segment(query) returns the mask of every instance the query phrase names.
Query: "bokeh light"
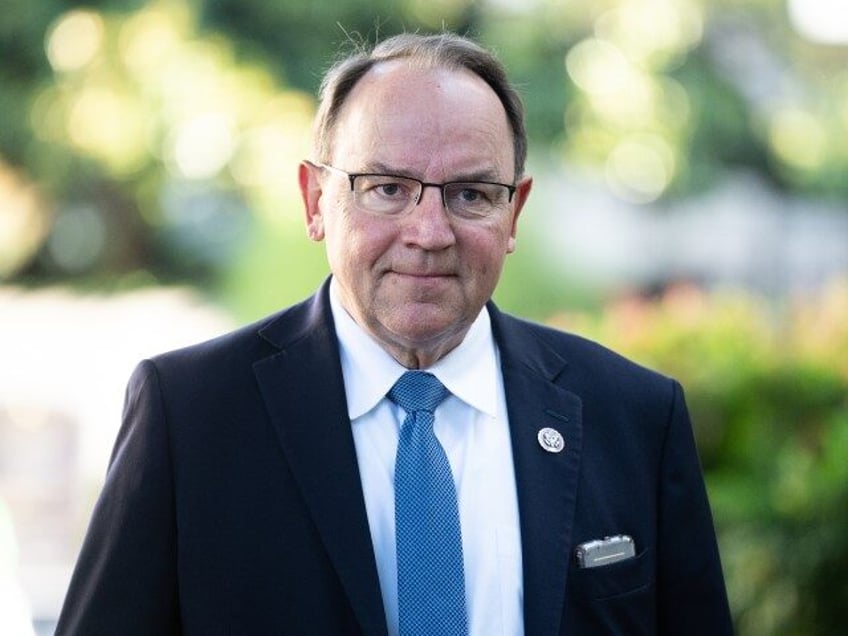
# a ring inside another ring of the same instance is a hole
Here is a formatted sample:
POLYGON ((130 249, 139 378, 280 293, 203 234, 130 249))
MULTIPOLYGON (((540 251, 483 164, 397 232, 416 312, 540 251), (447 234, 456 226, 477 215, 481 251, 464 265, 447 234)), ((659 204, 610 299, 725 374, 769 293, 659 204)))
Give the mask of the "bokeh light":
POLYGON ((832 45, 843 45, 848 44, 848 13, 844 0, 787 0, 789 17, 795 29, 803 36, 815 42, 832 45))
POLYGON ((778 110, 771 119, 769 130, 769 142, 776 156, 790 166, 804 170, 813 170, 820 167, 827 158, 827 137, 824 127, 817 117, 805 109, 786 107, 778 110))
POLYGON ((629 0, 602 14, 595 23, 595 30, 598 36, 617 43, 634 62, 647 69, 664 70, 681 62, 685 53, 700 43, 703 29, 701 13, 697 5, 686 0, 629 0))
POLYGON ((47 252, 58 267, 69 273, 77 273, 92 267, 100 256, 107 239, 105 224, 100 212, 91 206, 79 206, 62 210, 55 219, 47 243, 47 252))
POLYGON ((703 36, 703 9, 694 2, 665 0, 616 0, 594 20, 593 34, 572 46, 564 59, 568 76, 579 91, 566 113, 566 133, 565 152, 570 160, 582 161, 603 171, 610 191, 628 203, 647 204, 659 200, 673 185, 684 167, 679 157, 685 156, 693 114, 687 88, 671 74, 684 63, 691 51, 701 44, 703 36))
POLYGON ((642 204, 649 203, 660 197, 670 183, 675 171, 674 152, 664 139, 657 135, 643 134, 635 134, 624 138, 618 143, 609 155, 606 168, 607 183, 611 189, 623 199, 630 202, 642 204))
POLYGON ((119 37, 119 54, 124 64, 141 78, 154 80, 162 64, 178 56, 190 32, 190 17, 184 6, 181 10, 179 5, 151 2, 143 9, 128 16, 120 28, 119 37))
POLYGON ((104 35, 104 25, 101 16, 93 10, 85 9, 74 9, 61 16, 48 31, 45 48, 48 59, 53 69, 59 72, 68 72, 78 70, 90 63, 102 49, 104 35))
POLYGON ((215 176, 230 162, 234 149, 234 134, 233 127, 227 116, 222 113, 210 112, 199 114, 174 127, 166 152, 169 159, 169 165, 176 174, 191 179, 207 179, 215 176))
POLYGON ((142 167, 147 158, 147 116, 141 102, 133 95, 119 90, 113 84, 95 80, 87 82, 71 97, 66 116, 66 133, 69 141, 81 152, 99 160, 112 171, 119 174, 131 173, 142 167))
POLYGON ((10 167, 0 159, 0 280, 10 277, 32 258, 50 229, 49 218, 46 205, 35 184, 19 171, 10 167))
MULTIPOLYGON (((35 102, 30 119, 40 139, 65 145, 75 153, 89 157, 117 178, 130 181, 153 170, 167 179, 208 182, 210 187, 237 187, 250 202, 249 212, 260 218, 272 219, 291 207, 281 203, 297 199, 296 179, 280 179, 281 174, 295 174, 297 162, 307 154, 315 98, 297 91, 283 90, 265 67, 236 60, 232 43, 213 34, 199 36, 195 15, 183 4, 154 0, 122 20, 107 20, 92 10, 73 9, 57 19, 44 39, 54 69, 60 74, 55 84, 44 88, 35 102), (104 56, 97 65, 91 63, 108 43, 115 42, 118 55, 104 56)), ((160 223, 164 216, 155 207, 162 197, 146 194, 151 184, 138 189, 138 212, 150 223, 160 223)))

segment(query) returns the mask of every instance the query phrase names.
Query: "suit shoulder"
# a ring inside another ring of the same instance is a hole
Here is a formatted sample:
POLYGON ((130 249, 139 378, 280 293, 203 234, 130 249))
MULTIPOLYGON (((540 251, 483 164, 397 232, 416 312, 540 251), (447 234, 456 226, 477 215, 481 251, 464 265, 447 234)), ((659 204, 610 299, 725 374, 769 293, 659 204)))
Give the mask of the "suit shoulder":
POLYGON ((257 334, 265 323, 272 318, 267 317, 259 321, 245 325, 209 339, 155 355, 151 359, 157 366, 161 365, 184 364, 196 361, 208 360, 220 356, 226 356, 245 351, 245 347, 252 350, 261 340, 257 334))
POLYGON ((296 339, 300 337, 299 330, 306 329, 305 309, 313 299, 286 308, 255 321, 213 338, 153 356, 150 360, 158 370, 166 369, 178 372, 192 371, 203 368, 225 369, 247 364, 279 351, 286 339, 296 339))

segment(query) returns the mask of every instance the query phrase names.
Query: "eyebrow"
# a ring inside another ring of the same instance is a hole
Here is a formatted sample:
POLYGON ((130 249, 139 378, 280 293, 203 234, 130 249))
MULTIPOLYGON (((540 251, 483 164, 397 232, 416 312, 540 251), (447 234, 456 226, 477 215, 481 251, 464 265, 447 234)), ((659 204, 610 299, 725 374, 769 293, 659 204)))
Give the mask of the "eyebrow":
MULTIPOLYGON (((363 170, 355 172, 354 174, 383 174, 393 176, 406 177, 422 181, 426 181, 410 171, 387 165, 379 161, 366 163, 363 170)), ((497 172, 493 169, 482 169, 477 171, 460 175, 455 177, 451 177, 448 182, 475 182, 477 181, 490 182, 498 181, 500 178, 497 172)))

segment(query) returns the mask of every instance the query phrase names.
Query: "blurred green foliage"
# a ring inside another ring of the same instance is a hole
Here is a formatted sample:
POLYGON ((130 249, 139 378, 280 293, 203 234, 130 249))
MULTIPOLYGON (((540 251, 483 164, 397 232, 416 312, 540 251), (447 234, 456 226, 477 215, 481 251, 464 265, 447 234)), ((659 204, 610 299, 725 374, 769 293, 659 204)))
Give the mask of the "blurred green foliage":
POLYGON ((748 295, 724 293, 708 294, 689 286, 672 287, 657 299, 623 298, 598 315, 560 314, 550 321, 557 326, 591 336, 645 364, 679 378, 685 386, 714 511, 732 608, 740 636, 825 636, 843 632, 848 621, 848 467, 848 283, 835 283, 818 296, 800 299, 780 309, 748 295))

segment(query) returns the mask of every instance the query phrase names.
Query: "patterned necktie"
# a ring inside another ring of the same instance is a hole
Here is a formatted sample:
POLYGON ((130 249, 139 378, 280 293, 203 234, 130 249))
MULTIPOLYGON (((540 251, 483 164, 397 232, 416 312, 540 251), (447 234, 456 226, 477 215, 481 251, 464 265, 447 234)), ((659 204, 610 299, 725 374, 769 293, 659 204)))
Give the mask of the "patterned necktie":
POLYGON ((450 393, 431 373, 418 371, 405 372, 388 393, 388 398, 404 409, 407 414, 401 429, 395 465, 395 513, 398 578, 399 636, 464 636, 468 633, 461 534, 455 485, 447 457, 433 430, 434 410, 450 393))

